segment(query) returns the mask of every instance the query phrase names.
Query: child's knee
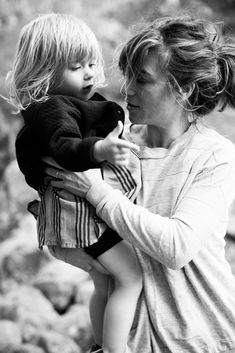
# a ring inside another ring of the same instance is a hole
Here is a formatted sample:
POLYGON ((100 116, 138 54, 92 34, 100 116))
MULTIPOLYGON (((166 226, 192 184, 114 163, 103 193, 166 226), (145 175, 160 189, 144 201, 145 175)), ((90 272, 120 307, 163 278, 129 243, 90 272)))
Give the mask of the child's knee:
POLYGON ((95 292, 99 295, 106 297, 108 292, 109 287, 110 277, 106 275, 104 275, 95 270, 93 270, 89 272, 89 273, 93 281, 95 292))

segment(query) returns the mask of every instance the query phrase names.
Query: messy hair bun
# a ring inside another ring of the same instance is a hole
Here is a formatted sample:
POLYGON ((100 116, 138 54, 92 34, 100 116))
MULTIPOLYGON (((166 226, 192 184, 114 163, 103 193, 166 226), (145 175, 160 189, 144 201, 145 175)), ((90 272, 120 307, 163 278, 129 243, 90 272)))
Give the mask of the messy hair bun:
POLYGON ((234 88, 235 80, 235 44, 232 39, 223 35, 220 28, 222 26, 200 19, 195 19, 189 16, 184 16, 180 17, 165 17, 157 19, 150 23, 145 23, 124 46, 120 55, 119 66, 125 76, 132 76, 132 79, 136 79, 141 62, 149 49, 154 48, 157 54, 156 62, 160 62, 160 68, 163 74, 167 79, 173 93, 180 104, 188 111, 193 113, 194 117, 208 114, 218 106, 223 110, 227 105, 235 107, 235 92, 234 88))

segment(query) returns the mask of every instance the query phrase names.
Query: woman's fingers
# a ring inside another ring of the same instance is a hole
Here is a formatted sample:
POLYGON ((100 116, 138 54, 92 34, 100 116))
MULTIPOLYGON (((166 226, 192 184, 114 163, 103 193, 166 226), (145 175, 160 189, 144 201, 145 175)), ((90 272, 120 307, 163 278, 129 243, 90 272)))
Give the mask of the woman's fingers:
POLYGON ((58 179, 62 179, 63 177, 63 171, 61 170, 49 167, 48 166, 45 170, 46 174, 54 178, 58 179))
POLYGON ((52 177, 55 177, 57 171, 58 170, 50 167, 47 167, 45 170, 46 174, 52 177))
POLYGON ((51 183, 51 185, 55 188, 63 189, 64 185, 64 182, 61 180, 53 180, 52 178, 51 183))

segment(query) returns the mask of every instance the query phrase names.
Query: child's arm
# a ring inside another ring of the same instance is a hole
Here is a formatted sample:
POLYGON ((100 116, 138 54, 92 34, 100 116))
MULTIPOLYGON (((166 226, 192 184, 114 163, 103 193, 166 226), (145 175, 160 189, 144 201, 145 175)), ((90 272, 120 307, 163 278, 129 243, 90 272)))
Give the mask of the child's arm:
POLYGON ((52 96, 49 100, 40 105, 40 109, 34 114, 32 123, 34 134, 38 137, 42 151, 44 156, 50 156, 62 167, 69 170, 78 172, 93 168, 97 168, 101 165, 93 157, 94 143, 103 138, 95 136, 82 137, 82 121, 81 112, 72 105, 66 97, 58 96, 52 96))
POLYGON ((119 136, 123 130, 123 125, 121 121, 119 121, 118 124, 113 131, 112 131, 102 140, 95 142, 93 149, 94 158, 97 162, 108 161, 115 164, 122 166, 127 166, 130 156, 130 150, 138 151, 139 150, 138 146, 128 141, 119 138, 119 136))

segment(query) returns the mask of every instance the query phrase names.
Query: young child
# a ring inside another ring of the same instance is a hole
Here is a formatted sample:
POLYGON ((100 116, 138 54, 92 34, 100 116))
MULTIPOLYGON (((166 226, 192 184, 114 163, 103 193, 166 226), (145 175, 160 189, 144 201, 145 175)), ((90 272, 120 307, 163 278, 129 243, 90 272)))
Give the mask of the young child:
POLYGON ((104 81, 103 62, 99 45, 93 32, 84 22, 70 15, 51 14, 37 17, 22 29, 13 67, 8 77, 10 90, 10 101, 23 115, 25 125, 17 137, 16 150, 19 166, 25 175, 28 183, 39 190, 41 201, 37 224, 39 244, 41 248, 45 245, 69 248, 83 248, 101 263, 114 279, 114 288, 108 299, 108 277, 94 270, 90 272, 95 287, 90 306, 90 314, 97 350, 102 345, 104 353, 124 353, 129 332, 131 327, 138 298, 142 288, 142 277, 140 267, 133 248, 99 220, 95 215, 95 210, 83 199, 64 191, 54 189, 39 172, 38 156, 43 164, 43 157, 51 157, 60 167, 73 171, 82 171, 100 166, 104 177, 110 178, 110 183, 116 183, 120 189, 134 199, 138 188, 136 183, 128 168, 122 167, 128 164, 131 151, 137 149, 135 145, 118 137, 123 127, 124 113, 120 106, 105 99, 97 93, 93 94, 96 88, 102 86, 104 81), (30 180, 26 177, 33 174, 26 169, 33 165, 34 178, 30 180), (35 163, 28 165, 26 161, 35 158, 35 163))

